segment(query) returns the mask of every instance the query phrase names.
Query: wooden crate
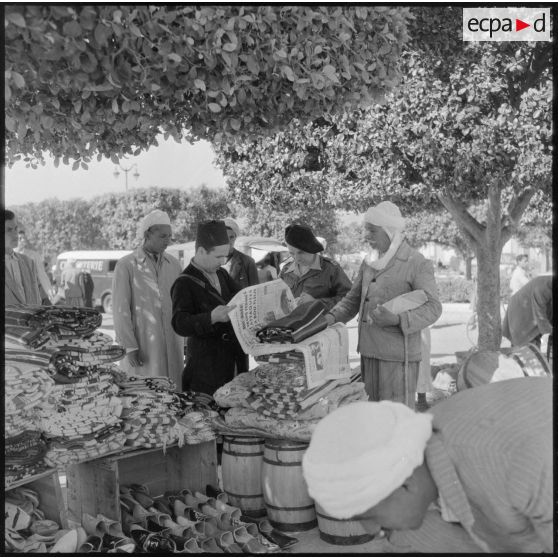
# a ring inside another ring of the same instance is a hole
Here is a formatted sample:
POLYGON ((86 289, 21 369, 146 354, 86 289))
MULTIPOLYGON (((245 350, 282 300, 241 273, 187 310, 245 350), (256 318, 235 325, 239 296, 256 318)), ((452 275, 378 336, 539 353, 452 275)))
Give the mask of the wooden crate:
POLYGON ((94 516, 100 513, 112 519, 120 521, 120 509, 119 486, 135 483, 147 485, 151 496, 161 495, 167 491, 177 491, 185 488, 204 491, 207 484, 217 485, 217 458, 215 441, 194 445, 186 445, 181 448, 174 446, 167 448, 166 454, 160 449, 140 450, 121 453, 68 467, 67 472, 67 485, 68 513, 72 519, 81 520, 82 514, 87 513, 94 516))
POLYGON ((22 486, 28 487, 38 493, 40 502, 39 509, 45 514, 45 518, 55 521, 63 528, 67 528, 68 526, 66 506, 65 506, 57 469, 50 469, 44 472, 13 483, 4 487, 7 494, 12 489, 22 486))

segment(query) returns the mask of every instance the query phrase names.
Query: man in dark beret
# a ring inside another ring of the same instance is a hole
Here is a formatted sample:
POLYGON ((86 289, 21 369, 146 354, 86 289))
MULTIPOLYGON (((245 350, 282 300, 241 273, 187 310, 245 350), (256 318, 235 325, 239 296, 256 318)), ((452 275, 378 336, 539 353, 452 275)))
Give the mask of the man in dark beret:
POLYGON ((176 333, 187 338, 186 345, 186 363, 183 374, 183 390, 191 390, 203 392, 211 395, 220 387, 231 380, 236 372, 244 372, 248 370, 248 357, 242 350, 230 322, 229 313, 234 307, 227 304, 241 288, 221 266, 226 261, 229 251, 229 240, 225 222, 212 220, 203 222, 198 225, 195 247, 195 254, 190 263, 176 280, 171 289, 171 295, 173 307, 172 325, 176 333))
POLYGON ((299 303, 309 302, 315 300, 321 300, 329 311, 351 289, 351 282, 338 263, 320 254, 325 249, 315 236, 311 228, 305 225, 293 224, 286 227, 285 232, 285 241, 289 250, 292 260, 283 267, 280 276, 290 288, 299 303))

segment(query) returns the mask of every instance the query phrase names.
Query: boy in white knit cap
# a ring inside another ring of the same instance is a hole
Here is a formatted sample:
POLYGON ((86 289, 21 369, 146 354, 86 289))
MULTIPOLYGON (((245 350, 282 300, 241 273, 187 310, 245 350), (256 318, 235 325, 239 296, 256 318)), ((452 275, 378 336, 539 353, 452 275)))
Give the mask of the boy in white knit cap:
POLYGON ((329 323, 340 322, 346 323, 359 313, 359 340, 357 349, 361 355, 361 372, 370 401, 390 400, 402 402, 414 409, 418 371, 421 358, 421 331, 435 322, 441 314, 442 306, 439 300, 432 264, 406 242, 404 235, 405 220, 395 204, 385 201, 369 209, 364 216, 365 238, 372 248, 361 265, 358 275, 351 289, 325 316, 329 323), (382 305, 391 299, 414 290, 423 290, 427 299, 422 305, 399 314, 394 314, 382 305))
POLYGON ((530 553, 552 552, 553 523, 552 428, 552 379, 547 377, 529 377, 493 383, 464 391, 433 407, 430 412, 418 414, 398 402, 358 402, 339 408, 318 423, 303 459, 303 471, 310 496, 333 518, 358 520, 369 533, 376 534, 380 527, 393 531, 389 538, 395 552, 451 553, 465 552, 530 553))

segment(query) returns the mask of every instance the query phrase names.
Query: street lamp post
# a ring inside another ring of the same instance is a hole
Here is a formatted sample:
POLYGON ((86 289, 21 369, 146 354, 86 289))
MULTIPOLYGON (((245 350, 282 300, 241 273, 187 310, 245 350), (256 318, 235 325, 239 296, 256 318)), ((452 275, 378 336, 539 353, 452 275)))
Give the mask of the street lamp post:
POLYGON ((134 169, 136 170, 133 175, 136 180, 139 178, 140 174, 136 162, 127 168, 123 167, 119 164, 117 169, 116 166, 113 174, 116 180, 120 175, 119 169, 125 173, 125 185, 126 193, 128 190, 128 173, 134 169))

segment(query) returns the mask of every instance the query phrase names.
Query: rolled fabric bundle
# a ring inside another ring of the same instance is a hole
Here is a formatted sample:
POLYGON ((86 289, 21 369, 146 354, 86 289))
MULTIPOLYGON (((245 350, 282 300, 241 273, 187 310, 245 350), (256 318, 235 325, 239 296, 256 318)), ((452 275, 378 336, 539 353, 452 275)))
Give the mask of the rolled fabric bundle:
POLYGON ((23 326, 38 330, 44 330, 56 335, 78 337, 92 333, 96 329, 102 324, 102 316, 97 310, 90 308, 62 306, 17 305, 19 306, 6 306, 5 311, 5 318, 6 330, 11 326, 23 326))
POLYGON ((294 361, 290 363, 277 363, 260 364, 254 371, 256 381, 259 385, 282 387, 306 387, 306 377, 304 363, 294 361))

